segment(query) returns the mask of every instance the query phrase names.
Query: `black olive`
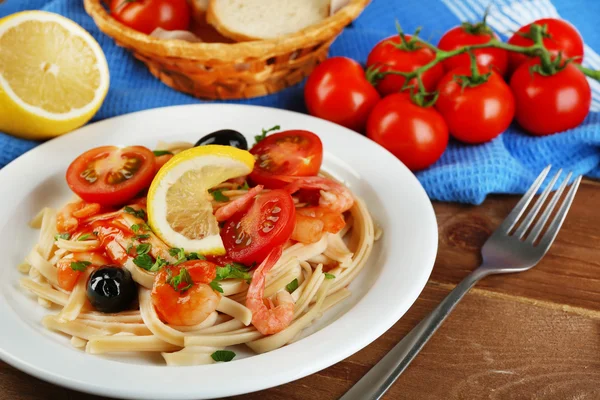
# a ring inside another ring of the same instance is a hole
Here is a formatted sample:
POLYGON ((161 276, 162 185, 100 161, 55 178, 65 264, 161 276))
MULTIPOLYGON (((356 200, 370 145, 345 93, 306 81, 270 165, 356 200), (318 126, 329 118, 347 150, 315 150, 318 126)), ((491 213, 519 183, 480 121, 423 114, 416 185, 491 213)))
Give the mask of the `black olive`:
POLYGON ((196 142, 195 146, 210 145, 222 145, 235 147, 244 150, 248 150, 248 145, 246 140, 244 136, 240 133, 234 130, 228 129, 224 129, 217 131, 213 132, 203 137, 197 142, 196 142))
POLYGON ((137 287, 129 271, 120 267, 106 265, 98 269, 92 273, 89 279, 87 287, 87 296, 90 302, 95 309, 101 312, 108 313, 116 313, 127 309, 137 295, 137 287))

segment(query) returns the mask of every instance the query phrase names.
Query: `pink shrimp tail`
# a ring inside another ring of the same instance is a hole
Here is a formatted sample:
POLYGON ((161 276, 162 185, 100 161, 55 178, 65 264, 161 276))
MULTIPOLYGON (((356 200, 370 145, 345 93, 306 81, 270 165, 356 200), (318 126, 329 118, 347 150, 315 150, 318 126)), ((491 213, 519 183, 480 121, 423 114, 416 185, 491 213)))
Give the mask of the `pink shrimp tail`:
POLYGON ((227 220, 237 213, 246 209, 254 198, 263 190, 264 186, 258 185, 251 189, 244 195, 228 203, 220 208, 216 211, 215 216, 218 222, 221 222, 227 220))
MULTIPOLYGON (((265 279, 266 275, 282 255, 282 247, 278 246, 271 251, 267 257, 254 272, 250 286, 248 290, 246 301, 246 306, 253 312, 252 322, 258 331, 265 335, 274 334, 281 331, 287 327, 293 319, 293 313, 294 305, 292 300, 278 294, 277 299, 278 305, 270 308, 266 306, 263 298, 265 286, 265 279)), ((287 292, 283 293, 291 298, 287 292)))

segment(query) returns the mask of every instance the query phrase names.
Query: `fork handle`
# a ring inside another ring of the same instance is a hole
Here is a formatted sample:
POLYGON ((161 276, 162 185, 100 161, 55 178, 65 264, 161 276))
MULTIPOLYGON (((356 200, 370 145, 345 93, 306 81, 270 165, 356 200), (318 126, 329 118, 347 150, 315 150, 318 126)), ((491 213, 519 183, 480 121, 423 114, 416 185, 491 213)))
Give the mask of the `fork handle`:
POLYGON ((487 269, 479 267, 458 284, 439 305, 410 332, 347 392, 339 400, 379 400, 383 395, 408 366, 468 291, 482 278, 488 275, 487 269))

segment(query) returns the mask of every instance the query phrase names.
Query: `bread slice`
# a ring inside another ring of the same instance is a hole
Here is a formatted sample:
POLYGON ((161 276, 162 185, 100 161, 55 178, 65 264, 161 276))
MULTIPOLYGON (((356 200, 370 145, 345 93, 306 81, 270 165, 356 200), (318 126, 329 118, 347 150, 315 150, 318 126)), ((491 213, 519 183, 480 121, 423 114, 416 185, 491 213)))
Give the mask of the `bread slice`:
POLYGON ((210 0, 207 12, 207 22, 212 25, 223 35, 238 41, 268 39, 299 31, 324 19, 329 15, 330 0, 210 0))

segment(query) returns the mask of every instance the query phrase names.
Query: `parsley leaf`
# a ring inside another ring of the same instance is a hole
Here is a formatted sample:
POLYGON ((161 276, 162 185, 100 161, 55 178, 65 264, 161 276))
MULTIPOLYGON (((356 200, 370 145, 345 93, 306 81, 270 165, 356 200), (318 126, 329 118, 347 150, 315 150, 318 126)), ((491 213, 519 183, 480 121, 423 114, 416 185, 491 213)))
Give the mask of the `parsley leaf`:
POLYGON ((70 266, 72 270, 79 271, 84 271, 88 265, 89 266, 91 263, 92 262, 84 261, 77 261, 75 262, 71 262, 70 266))
POLYGON ((126 250, 126 254, 129 255, 131 248, 132 250, 133 244, 131 243, 127 246, 126 250))
POLYGON ((154 263, 150 255, 146 254, 140 254, 133 259, 133 261, 137 266, 146 270, 150 270, 152 267, 154 263))
POLYGON ((232 360, 233 360, 236 355, 236 353, 232 351, 226 350, 218 350, 211 354, 212 359, 217 362, 228 362, 232 360))
POLYGON ((147 254, 151 249, 152 245, 148 243, 142 243, 136 247, 136 251, 138 255, 147 254))
POLYGON ((81 235, 77 240, 78 241, 84 241, 90 238, 92 236, 89 234, 83 234, 85 235, 81 235))
POLYGON ((187 259, 190 260, 206 260, 206 258, 202 255, 195 252, 192 252, 188 254, 187 259))
POLYGON ((217 267, 216 272, 216 276, 215 280, 219 281, 221 280, 233 278, 236 279, 245 279, 248 283, 251 279, 251 275, 246 271, 243 265, 241 270, 238 266, 242 264, 237 264, 227 264, 222 267, 217 267))
POLYGON ((131 230, 135 233, 137 234, 139 232, 140 228, 141 227, 137 224, 135 224, 131 226, 131 230))
POLYGON ((59 239, 68 240, 70 239, 70 234, 68 233, 56 233, 58 234, 54 235, 54 239, 57 240, 59 239))
POLYGON ((263 127, 262 132, 260 135, 255 135, 255 142, 257 143, 266 138, 267 134, 268 133, 275 130, 279 130, 281 129, 279 125, 277 125, 273 127, 267 130, 266 131, 263 127))
POLYGON ((325 277, 325 279, 335 279, 336 277, 335 275, 328 273, 324 273, 325 277))
POLYGON ((143 239, 147 239, 151 237, 150 236, 149 234, 139 234, 134 237, 139 240, 143 239))
POLYGON ((241 190, 249 190, 249 186, 247 181, 244 181, 244 184, 238 189, 241 190))
POLYGON ((218 292, 220 293, 224 293, 224 292, 221 286, 217 280, 212 280, 209 285, 213 290, 218 292))
POLYGON ((125 212, 134 216, 141 219, 146 220, 146 212, 142 209, 137 210, 129 206, 127 206, 123 208, 125 212))
POLYGON ((173 248, 169 249, 169 254, 174 257, 178 257, 175 263, 172 264, 174 265, 178 265, 186 261, 187 261, 187 259, 185 255, 185 252, 183 248, 173 248))
POLYGON ((293 280, 288 284, 286 285, 286 289, 290 294, 294 292, 298 287, 299 285, 298 280, 297 278, 293 280))
POLYGON ((193 286, 193 282, 191 276, 186 268, 181 268, 178 275, 174 276, 171 276, 171 271, 168 272, 168 277, 166 282, 172 286, 174 290, 182 293, 187 290, 193 286), (179 286, 183 283, 187 284, 183 287, 179 286))
POLYGON ((230 199, 222 193, 222 189, 218 189, 216 190, 215 190, 211 193, 215 201, 224 202, 229 201, 230 199))
POLYGON ((154 150, 153 152, 155 156, 170 155, 174 154, 170 151, 164 150, 154 150))
POLYGON ((150 272, 154 272, 158 271, 165 266, 168 265, 168 262, 159 256, 156 260, 155 262, 149 270, 150 272))

